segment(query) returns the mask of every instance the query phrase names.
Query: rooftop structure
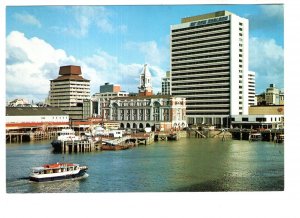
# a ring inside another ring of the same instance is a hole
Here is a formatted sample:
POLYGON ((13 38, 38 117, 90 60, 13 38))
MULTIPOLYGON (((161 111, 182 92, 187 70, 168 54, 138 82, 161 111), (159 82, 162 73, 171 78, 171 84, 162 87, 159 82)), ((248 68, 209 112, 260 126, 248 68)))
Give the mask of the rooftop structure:
POLYGON ((105 84, 100 86, 100 93, 114 93, 121 92, 121 86, 119 85, 117 85, 106 83, 105 84))

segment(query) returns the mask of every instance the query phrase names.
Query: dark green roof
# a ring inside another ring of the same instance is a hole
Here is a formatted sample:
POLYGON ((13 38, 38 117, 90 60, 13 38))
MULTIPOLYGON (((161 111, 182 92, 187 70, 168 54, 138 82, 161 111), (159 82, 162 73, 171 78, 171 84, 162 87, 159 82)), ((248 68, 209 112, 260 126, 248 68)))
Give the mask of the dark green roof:
POLYGON ((37 116, 61 115, 67 115, 66 113, 59 108, 55 107, 6 107, 6 116, 37 116))

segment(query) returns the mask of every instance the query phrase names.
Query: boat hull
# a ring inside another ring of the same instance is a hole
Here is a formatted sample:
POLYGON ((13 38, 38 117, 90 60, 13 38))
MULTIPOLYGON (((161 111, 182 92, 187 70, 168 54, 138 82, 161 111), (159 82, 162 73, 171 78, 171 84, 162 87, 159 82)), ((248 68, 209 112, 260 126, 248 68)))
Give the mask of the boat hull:
POLYGON ((51 143, 51 144, 54 149, 54 151, 61 151, 62 141, 60 140, 53 140, 51 143))
POLYGON ((54 175, 50 177, 40 177, 30 176, 29 180, 31 181, 38 182, 43 182, 58 181, 74 179, 79 179, 87 177, 89 175, 86 172, 87 169, 81 169, 78 173, 74 174, 69 174, 56 176, 54 175))

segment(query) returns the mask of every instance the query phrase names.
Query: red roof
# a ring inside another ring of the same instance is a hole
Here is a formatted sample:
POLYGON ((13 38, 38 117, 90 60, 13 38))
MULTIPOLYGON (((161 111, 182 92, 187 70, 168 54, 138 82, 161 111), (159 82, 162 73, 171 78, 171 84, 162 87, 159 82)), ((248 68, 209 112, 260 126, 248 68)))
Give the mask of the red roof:
POLYGON ((45 168, 58 168, 64 165, 69 166, 76 166, 72 163, 55 163, 53 164, 46 164, 42 166, 45 168))

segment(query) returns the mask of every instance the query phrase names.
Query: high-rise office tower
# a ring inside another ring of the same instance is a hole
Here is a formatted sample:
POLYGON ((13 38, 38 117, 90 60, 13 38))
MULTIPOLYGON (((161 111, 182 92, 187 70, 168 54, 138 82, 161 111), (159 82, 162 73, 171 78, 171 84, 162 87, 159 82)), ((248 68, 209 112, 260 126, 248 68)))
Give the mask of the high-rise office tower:
POLYGON ((171 25, 171 94, 174 96, 186 97, 187 112, 186 112, 188 124, 199 124, 204 123, 219 126, 228 126, 230 122, 230 117, 236 115, 244 115, 248 114, 248 26, 248 20, 227 11, 220 11, 218 12, 184 18, 182 19, 180 24, 171 25))
POLYGON ((61 66, 59 72, 59 76, 55 79, 50 81, 50 94, 49 98, 51 106, 58 107, 71 107, 78 106, 78 104, 82 105, 83 101, 90 98, 90 81, 82 77, 81 72, 81 66, 76 66, 70 65, 68 66, 61 66))

